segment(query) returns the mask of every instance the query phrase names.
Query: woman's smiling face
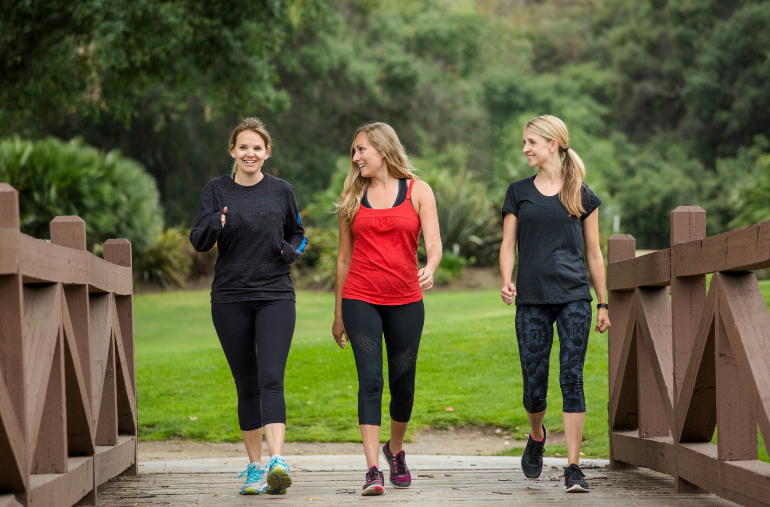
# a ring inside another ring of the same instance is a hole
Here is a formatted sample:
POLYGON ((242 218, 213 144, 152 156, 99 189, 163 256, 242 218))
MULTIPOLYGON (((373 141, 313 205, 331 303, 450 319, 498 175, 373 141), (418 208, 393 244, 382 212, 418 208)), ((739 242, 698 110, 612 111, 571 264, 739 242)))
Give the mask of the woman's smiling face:
POLYGON ((541 135, 526 129, 523 129, 523 152, 527 157, 529 167, 539 166, 547 161, 554 150, 554 141, 550 141, 541 135))
POLYGON ((362 177, 371 177, 375 174, 386 164, 384 156, 373 147, 366 132, 360 132, 356 137, 353 145, 352 162, 358 167, 362 177))
POLYGON ((235 159, 239 171, 252 175, 260 171, 264 162, 270 155, 270 147, 265 145, 265 141, 262 136, 255 132, 247 129, 239 134, 233 147, 230 151, 231 156, 235 159))

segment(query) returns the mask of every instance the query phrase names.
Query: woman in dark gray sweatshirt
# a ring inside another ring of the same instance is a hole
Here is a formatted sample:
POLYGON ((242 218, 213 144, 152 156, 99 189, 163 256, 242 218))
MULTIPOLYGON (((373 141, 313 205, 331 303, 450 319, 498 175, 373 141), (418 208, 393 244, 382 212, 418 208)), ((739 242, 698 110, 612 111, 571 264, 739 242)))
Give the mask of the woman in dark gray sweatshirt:
POLYGON ((260 171, 271 152, 270 136, 261 121, 255 118, 247 118, 232 132, 229 151, 235 160, 235 172, 212 179, 201 194, 195 226, 190 231, 190 241, 197 252, 209 251, 216 243, 218 251, 211 297, 213 323, 234 377, 238 395, 238 419, 249 457, 249 465, 242 475, 247 477, 240 494, 284 494, 291 483, 290 471, 281 455, 286 423, 286 408, 284 396, 284 373, 295 324, 295 295, 290 275, 290 266, 307 245, 293 187, 285 181, 260 171), (264 469, 261 464, 263 425, 271 458, 264 469))

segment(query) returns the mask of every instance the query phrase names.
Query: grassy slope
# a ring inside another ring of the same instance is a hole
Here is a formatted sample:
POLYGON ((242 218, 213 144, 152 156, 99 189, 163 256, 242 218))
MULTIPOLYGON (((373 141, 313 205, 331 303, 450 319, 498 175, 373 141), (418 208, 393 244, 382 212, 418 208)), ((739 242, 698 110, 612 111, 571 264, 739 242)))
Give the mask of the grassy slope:
MULTIPOLYGON (((418 363, 417 393, 411 428, 428 426, 443 427, 469 424, 510 426, 522 438, 526 433, 526 416, 521 404, 521 375, 513 328, 514 310, 501 304, 497 292, 445 292, 426 295, 426 323, 418 363)), ((213 441, 232 441, 240 439, 237 421, 235 388, 211 322, 207 291, 137 295, 135 301, 140 434, 143 439, 161 439, 176 436, 213 441)), ((287 440, 360 441, 356 419, 357 379, 351 350, 338 350, 330 335, 334 296, 323 293, 299 292, 298 297, 298 324, 287 367, 286 392, 288 418, 287 440)), ((592 457, 608 456, 606 412, 607 392, 607 336, 592 332, 585 368, 585 380, 587 409, 585 454, 592 457)), ((558 383, 558 341, 552 351, 547 426, 553 431, 561 431, 561 399, 558 383)), ((389 418, 387 387, 383 402, 384 422, 389 418)), ((766 300, 770 300, 770 282, 761 283, 766 300)), ((549 445, 549 454, 563 453, 565 449, 549 445)), ((383 428, 383 438, 387 438, 387 423, 383 428)))

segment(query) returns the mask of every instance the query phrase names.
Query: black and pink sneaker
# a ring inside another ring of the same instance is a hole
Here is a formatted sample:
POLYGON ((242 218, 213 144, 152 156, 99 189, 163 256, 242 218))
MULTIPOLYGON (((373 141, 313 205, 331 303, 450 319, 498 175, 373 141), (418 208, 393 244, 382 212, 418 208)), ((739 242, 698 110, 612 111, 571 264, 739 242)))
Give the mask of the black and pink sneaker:
POLYGON ((390 451, 389 446, 390 440, 383 447, 383 452, 389 464, 390 468, 389 479, 392 486, 396 488, 402 489, 410 487, 411 483, 411 475, 405 461, 405 452, 402 450, 394 455, 390 451))
POLYGON ((373 465, 366 474, 366 481, 362 493, 363 496, 379 495, 386 493, 384 486, 384 475, 380 469, 377 466, 373 465))

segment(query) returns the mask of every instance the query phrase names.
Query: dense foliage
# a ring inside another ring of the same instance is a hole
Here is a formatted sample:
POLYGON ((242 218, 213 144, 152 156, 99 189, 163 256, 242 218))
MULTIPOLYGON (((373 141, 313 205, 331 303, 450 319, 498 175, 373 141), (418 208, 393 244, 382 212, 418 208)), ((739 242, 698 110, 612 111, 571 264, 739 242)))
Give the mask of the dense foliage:
MULTIPOLYGON (((146 166, 158 182, 167 221, 189 225, 193 220, 199 193, 209 178, 229 171, 226 136, 240 117, 257 114, 265 119, 275 138, 274 154, 265 169, 291 182, 312 226, 334 228, 335 170, 346 157, 354 129, 366 120, 391 122, 427 178, 442 182, 441 171, 455 172, 491 204, 485 231, 465 234, 491 243, 500 220, 494 214, 510 181, 533 174, 520 152, 521 125, 532 116, 547 113, 562 117, 571 129, 571 147, 587 162, 587 182, 603 200, 599 220, 606 238, 617 215, 621 232, 635 235, 640 248, 667 247, 670 210, 679 205, 700 205, 707 210, 709 235, 767 216, 770 121, 765 113, 770 105, 769 1, 765 0, 555 0, 514 2, 471 0, 258 0, 234 9, 218 2, 78 0, 74 2, 12 2, 0 21, 0 130, 30 135, 83 136, 89 144, 110 149, 117 147, 146 166)), ((460 247, 462 254, 484 265, 495 257, 460 247)), ((487 203, 467 207, 466 223, 478 222, 477 211, 487 203)))
POLYGON ((115 151, 106 153, 85 145, 78 139, 65 143, 52 138, 35 142, 23 141, 16 137, 0 140, 0 181, 10 183, 19 193, 21 231, 37 238, 50 238, 50 222, 55 216, 78 215, 86 222, 89 249, 111 238, 128 238, 135 252, 145 252, 163 228, 163 220, 155 181, 140 165, 115 151))

